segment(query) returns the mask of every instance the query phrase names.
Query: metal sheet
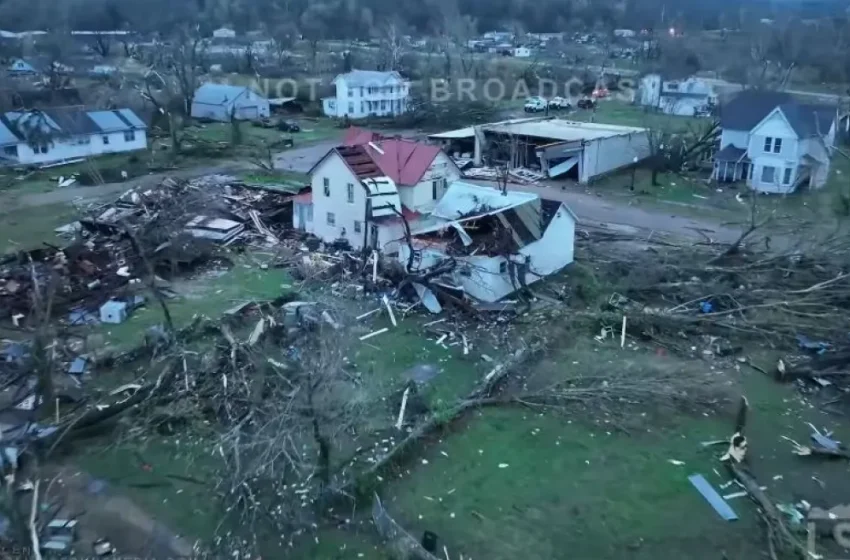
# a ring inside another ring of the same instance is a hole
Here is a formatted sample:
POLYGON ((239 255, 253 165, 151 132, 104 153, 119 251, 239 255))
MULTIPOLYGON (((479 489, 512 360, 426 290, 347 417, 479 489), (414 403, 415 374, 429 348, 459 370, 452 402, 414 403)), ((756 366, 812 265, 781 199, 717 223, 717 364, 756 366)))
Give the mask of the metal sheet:
POLYGON ((738 519, 737 515, 728 504, 702 475, 697 475, 689 476, 689 480, 692 484, 703 496, 723 519, 727 521, 733 521, 738 519))
POLYGON ((568 159, 562 163, 550 168, 549 171, 549 177, 556 177, 564 174, 570 171, 574 167, 578 164, 579 158, 577 157, 573 157, 568 159))

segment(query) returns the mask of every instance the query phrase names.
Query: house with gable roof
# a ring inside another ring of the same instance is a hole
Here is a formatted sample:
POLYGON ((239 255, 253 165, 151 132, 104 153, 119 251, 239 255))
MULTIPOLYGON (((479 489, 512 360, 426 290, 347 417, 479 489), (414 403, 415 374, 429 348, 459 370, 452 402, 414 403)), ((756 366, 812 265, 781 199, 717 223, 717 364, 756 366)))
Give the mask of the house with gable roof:
POLYGON ((358 119, 373 116, 393 116, 402 114, 409 109, 409 83, 397 72, 387 72, 360 70, 354 70, 337 76, 333 81, 336 90, 336 96, 322 99, 325 116, 340 118, 358 119))
POLYGON ((826 183, 830 168, 830 160, 835 143, 837 107, 828 105, 802 103, 787 92, 748 90, 740 93, 720 108, 721 137, 719 151, 715 154, 713 178, 721 182, 746 181, 747 185, 759 192, 770 193, 789 193, 803 187, 820 188, 826 183))

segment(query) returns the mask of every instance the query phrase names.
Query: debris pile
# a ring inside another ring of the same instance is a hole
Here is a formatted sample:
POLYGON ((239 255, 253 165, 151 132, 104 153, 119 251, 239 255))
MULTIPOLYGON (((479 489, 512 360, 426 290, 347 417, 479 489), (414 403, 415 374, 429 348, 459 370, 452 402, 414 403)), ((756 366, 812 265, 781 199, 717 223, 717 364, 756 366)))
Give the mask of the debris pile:
POLYGON ((0 321, 16 328, 32 327, 33 297, 50 298, 53 316, 66 316, 69 325, 103 322, 121 322, 137 307, 145 303, 140 294, 153 270, 158 287, 165 288, 165 280, 208 265, 219 265, 227 258, 220 250, 234 245, 276 247, 289 235, 291 226, 291 194, 248 187, 226 176, 210 176, 187 181, 166 178, 155 187, 131 189, 111 203, 88 208, 80 220, 57 229, 58 234, 70 238, 64 246, 48 245, 8 256, 0 260, 0 305, 6 312, 0 321))

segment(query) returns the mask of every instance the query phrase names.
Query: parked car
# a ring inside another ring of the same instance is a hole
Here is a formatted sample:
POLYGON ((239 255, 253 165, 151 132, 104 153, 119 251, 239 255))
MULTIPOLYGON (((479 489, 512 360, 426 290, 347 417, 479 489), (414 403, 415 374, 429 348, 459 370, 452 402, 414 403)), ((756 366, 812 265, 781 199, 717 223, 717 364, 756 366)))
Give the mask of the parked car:
POLYGON ((554 97, 548 102, 550 109, 561 110, 571 110, 572 106, 566 98, 560 97, 554 97))
POLYGON ((546 110, 548 105, 546 100, 538 96, 528 98, 524 106, 524 112, 531 113, 542 112, 546 110))
POLYGON ((596 102, 592 99, 585 98, 587 99, 582 99, 578 101, 577 106, 580 109, 587 110, 591 110, 595 108, 596 102))
POLYGON ((299 124, 297 122, 289 120, 284 120, 279 122, 277 127, 279 131, 286 132, 296 133, 301 131, 299 124))

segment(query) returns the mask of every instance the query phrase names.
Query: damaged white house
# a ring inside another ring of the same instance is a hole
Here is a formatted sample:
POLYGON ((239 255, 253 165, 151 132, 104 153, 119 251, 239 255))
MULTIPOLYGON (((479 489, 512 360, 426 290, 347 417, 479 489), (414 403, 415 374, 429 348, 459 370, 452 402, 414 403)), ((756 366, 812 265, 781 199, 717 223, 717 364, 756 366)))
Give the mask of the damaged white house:
POLYGON ((501 166, 507 164, 510 169, 528 169, 541 172, 545 177, 570 179, 580 183, 585 183, 649 157, 651 151, 648 132, 645 128, 571 121, 549 117, 531 117, 475 126, 432 135, 428 137, 443 146, 450 154, 471 154, 474 165, 501 166))
POLYGON ((410 223, 411 237, 399 239, 388 251, 397 251, 399 260, 412 273, 437 273, 431 282, 483 302, 496 302, 520 289, 561 270, 573 261, 576 217, 566 205, 557 201, 544 200, 535 194, 513 191, 503 192, 497 189, 459 181, 452 184, 431 213, 410 223))
POLYGON ((439 147, 398 138, 384 138, 368 131, 350 129, 344 145, 332 150, 314 166, 311 175, 312 191, 294 198, 293 225, 330 243, 341 242, 356 248, 369 247, 398 258, 410 273, 434 272, 438 283, 481 301, 495 302, 522 287, 563 268, 573 260, 575 217, 561 202, 542 201, 537 195, 519 192, 502 192, 492 188, 459 182, 460 170, 439 147))

